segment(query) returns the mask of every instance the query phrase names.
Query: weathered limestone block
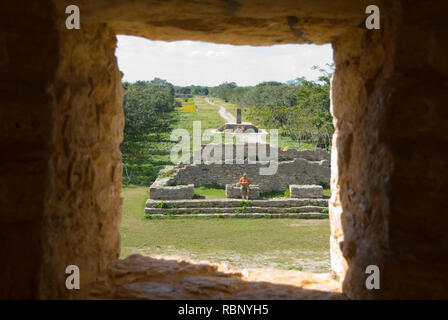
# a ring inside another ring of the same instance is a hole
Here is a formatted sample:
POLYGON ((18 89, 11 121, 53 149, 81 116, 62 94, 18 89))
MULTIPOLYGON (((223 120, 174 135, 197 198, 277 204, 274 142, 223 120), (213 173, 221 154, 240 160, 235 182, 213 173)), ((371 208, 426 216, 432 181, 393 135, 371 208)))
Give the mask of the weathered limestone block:
MULTIPOLYGON (((241 198, 240 184, 226 184, 226 198, 241 198)), ((260 196, 260 187, 257 185, 250 185, 250 193, 249 198, 254 199, 259 198, 260 196)))
POLYGON ((172 200, 189 199, 193 197, 194 193, 194 185, 192 184, 187 185, 169 186, 154 186, 154 183, 149 189, 149 195, 150 199, 157 200, 172 200))
POLYGON ((290 193, 291 198, 322 198, 323 194, 323 187, 319 185, 289 185, 290 193))

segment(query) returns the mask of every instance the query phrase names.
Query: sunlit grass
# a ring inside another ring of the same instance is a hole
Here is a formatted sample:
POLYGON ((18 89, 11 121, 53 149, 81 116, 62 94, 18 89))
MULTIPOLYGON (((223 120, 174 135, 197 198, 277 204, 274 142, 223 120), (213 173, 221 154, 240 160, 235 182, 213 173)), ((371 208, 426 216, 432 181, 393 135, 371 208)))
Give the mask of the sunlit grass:
POLYGON ((196 195, 203 196, 207 199, 221 199, 226 198, 226 196, 225 189, 221 188, 214 188, 203 186, 199 187, 194 188, 195 192, 196 195))
POLYGON ((217 262, 226 261, 240 268, 249 267, 285 269, 300 269, 312 272, 329 272, 329 239, 330 231, 328 219, 318 220, 296 219, 260 219, 240 218, 236 219, 202 218, 180 218, 150 219, 144 218, 144 210, 145 202, 148 196, 148 188, 142 187, 130 186, 123 188, 122 197, 124 198, 122 223, 120 229, 121 236, 122 258, 132 253, 143 253, 153 255, 180 255, 189 257, 196 260, 209 260, 217 262))
POLYGON ((189 132, 191 137, 193 134, 193 121, 200 121, 201 125, 201 130, 202 132, 207 129, 215 129, 219 127, 224 124, 224 120, 219 116, 217 107, 211 105, 206 102, 203 98, 199 97, 195 97, 194 101, 196 108, 195 112, 181 112, 180 107, 175 110, 177 121, 175 128, 185 129, 189 132))

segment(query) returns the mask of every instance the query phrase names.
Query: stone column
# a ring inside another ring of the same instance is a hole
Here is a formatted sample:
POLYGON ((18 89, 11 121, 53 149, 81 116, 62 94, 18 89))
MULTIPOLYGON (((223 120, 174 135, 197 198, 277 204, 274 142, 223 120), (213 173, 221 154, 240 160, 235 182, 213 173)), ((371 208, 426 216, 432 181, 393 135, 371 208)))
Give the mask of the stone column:
POLYGON ((241 109, 239 108, 238 107, 237 112, 236 123, 239 124, 241 124, 242 115, 241 114, 241 109))

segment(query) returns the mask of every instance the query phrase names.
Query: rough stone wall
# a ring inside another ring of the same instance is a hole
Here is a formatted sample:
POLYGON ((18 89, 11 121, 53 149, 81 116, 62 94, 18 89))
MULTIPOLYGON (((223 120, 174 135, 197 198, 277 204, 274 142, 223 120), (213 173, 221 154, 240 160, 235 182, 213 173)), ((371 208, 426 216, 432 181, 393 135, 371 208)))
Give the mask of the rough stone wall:
POLYGON ((394 67, 394 74, 386 83, 383 92, 375 94, 375 104, 384 103, 380 109, 384 112, 380 128, 379 142, 388 149, 393 160, 388 189, 389 215, 381 217, 388 221, 388 250, 384 264, 384 291, 378 293, 384 298, 399 297, 414 298, 448 298, 447 288, 448 284, 448 235, 446 227, 448 223, 447 209, 448 179, 448 111, 447 107, 448 95, 448 61, 446 54, 448 47, 448 26, 446 16, 448 5, 447 1, 435 1, 423 2, 415 1, 402 1, 401 18, 398 24, 396 37, 392 43, 395 48, 394 67))
POLYGON ((223 143, 219 144, 213 143, 201 145, 201 149, 194 156, 190 158, 190 164, 194 163, 195 158, 200 159, 204 163, 215 161, 215 151, 221 153, 221 161, 230 161, 234 163, 237 161, 247 162, 249 157, 249 149, 251 153, 252 160, 268 161, 272 159, 278 159, 278 161, 292 160, 298 158, 302 158, 311 161, 317 161, 326 160, 331 161, 330 153, 323 149, 317 148, 314 150, 299 150, 291 148, 284 150, 280 148, 271 147, 271 145, 266 143, 223 143))
MULTIPOLYGON (((332 270, 343 282, 344 289, 351 298, 378 298, 384 295, 384 290, 367 290, 365 286, 366 272, 367 265, 377 265, 384 272, 384 260, 388 253, 388 216, 390 212, 389 184, 394 165, 389 148, 380 140, 382 123, 385 117, 384 92, 392 76, 394 59, 394 51, 393 38, 395 34, 395 25, 398 21, 391 17, 398 9, 385 2, 381 17, 381 30, 371 32, 364 29, 351 30, 333 42, 336 70, 332 82, 332 110, 336 131, 333 138, 332 159, 332 197, 330 201, 330 217, 332 232, 330 241, 332 270)), ((385 279, 381 278, 382 286, 386 286, 385 279)))
POLYGON ((446 23, 438 12, 446 12, 447 4, 441 1, 422 2, 414 1, 384 2, 381 32, 351 32, 334 42, 336 68, 332 90, 332 101, 336 130, 333 143, 332 176, 331 222, 332 226, 331 248, 332 252, 332 269, 343 281, 343 289, 351 298, 447 298, 446 287, 448 280, 446 273, 448 245, 446 233, 441 226, 446 224, 446 203, 443 199, 448 174, 442 168, 447 166, 447 135, 445 130, 448 118, 444 107, 447 96, 447 62, 442 56, 448 45, 446 23), (366 278, 365 269, 370 264, 379 265, 381 272, 381 290, 367 290, 364 283, 366 278))
POLYGON ((19 0, 14 7, 8 6, 6 1, 0 2, 0 89, 2 100, 0 104, 0 142, 2 153, 0 163, 0 298, 21 298, 25 299, 36 298, 39 285, 38 275, 42 266, 40 238, 44 210, 51 142, 48 138, 52 135, 52 96, 46 91, 54 80, 54 71, 58 63, 58 36, 52 21, 38 13, 54 11, 49 1, 30 1, 19 0), (30 20, 35 24, 30 32, 30 20))
POLYGON ((2 197, 0 268, 0 298, 85 298, 92 283, 100 283, 104 278, 106 271, 117 259, 119 250, 120 197, 122 172, 119 145, 122 139, 123 123, 121 77, 114 54, 116 34, 104 25, 83 25, 81 30, 66 30, 65 25, 65 10, 57 12, 50 1, 17 1, 15 7, 1 5, 0 10, 2 27, 0 33, 0 60, 2 100, 2 150, 9 150, 1 163, 2 197), (69 291, 65 287, 66 267, 72 264, 80 266, 82 290, 69 291))
MULTIPOLYGON (((169 0, 163 1, 145 0, 135 1, 127 0, 110 2, 103 0, 78 0, 77 4, 81 7, 84 21, 94 23, 106 23, 119 34, 136 35, 155 40, 173 41, 186 39, 240 45, 263 45, 301 43, 314 43, 319 44, 330 43, 349 29, 356 29, 363 28, 366 15, 364 10, 369 4, 373 4, 371 0, 259 0, 246 0, 224 1, 219 0, 201 1, 179 1, 169 0)), ((54 0, 62 8, 70 4, 72 0, 54 0)), ((385 2, 376 0, 378 4, 385 2)))
MULTIPOLYGON (((187 185, 171 186, 166 186, 162 184, 158 185, 153 185, 149 189, 149 198, 153 200, 170 200, 191 199, 194 195, 194 184, 187 185)), ((158 181, 154 182, 157 183, 158 181)))
POLYGON ((74 264, 80 268, 82 285, 88 288, 91 284, 104 281, 107 270, 119 257, 119 225, 121 221, 121 202, 120 198, 122 173, 121 156, 118 145, 122 142, 123 124, 121 74, 118 70, 114 53, 116 42, 115 34, 104 25, 84 26, 79 32, 65 29, 64 20, 58 23, 60 39, 59 63, 54 84, 49 88, 54 100, 52 150, 47 178, 51 187, 47 189, 46 208, 43 223, 42 245, 46 248, 42 255, 46 267, 53 271, 42 273, 40 298, 76 296, 84 297, 87 290, 68 292, 64 285, 66 265, 74 264))
MULTIPOLYGON (((47 252, 49 257, 58 256, 60 261, 53 267, 60 273, 67 263, 75 264, 80 267, 84 285, 95 282, 101 281, 106 271, 117 258, 119 254, 119 235, 118 230, 121 219, 121 204, 120 200, 122 169, 119 145, 122 141, 123 123, 121 75, 117 69, 114 53, 116 43, 115 34, 103 26, 84 27, 80 35, 73 35, 67 31, 62 31, 68 43, 64 44, 60 59, 65 62, 60 64, 54 90, 57 105, 64 106, 65 112, 57 118, 55 149, 50 164, 51 172, 49 176, 55 180, 53 192, 49 196, 49 204, 45 224, 47 228, 48 243, 53 250, 47 252), (59 247, 53 244, 66 242, 59 247)), ((54 285, 59 284, 61 279, 54 279, 54 285)), ((51 279, 45 279, 45 283, 51 283, 51 279)))
POLYGON ((325 160, 313 162, 302 159, 295 159, 291 161, 278 162, 277 172, 272 175, 264 175, 260 174, 260 168, 266 168, 275 164, 269 164, 259 162, 255 164, 208 164, 188 165, 182 166, 173 172, 173 174, 170 178, 168 184, 173 185, 181 185, 193 183, 195 186, 212 185, 217 185, 223 187, 227 184, 233 184, 238 182, 242 175, 246 172, 252 183, 260 186, 260 192, 279 191, 283 191, 287 189, 290 184, 312 184, 329 183, 330 177, 330 171, 329 162, 325 160))

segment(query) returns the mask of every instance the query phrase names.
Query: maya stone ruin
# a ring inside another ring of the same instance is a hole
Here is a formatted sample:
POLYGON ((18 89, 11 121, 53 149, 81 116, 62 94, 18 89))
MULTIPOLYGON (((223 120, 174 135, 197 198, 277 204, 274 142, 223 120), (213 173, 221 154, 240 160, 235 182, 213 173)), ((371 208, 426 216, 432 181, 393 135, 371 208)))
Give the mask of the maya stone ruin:
MULTIPOLYGON (((310 150, 282 149, 265 142, 266 131, 258 128, 252 124, 241 121, 241 110, 237 109, 237 123, 227 123, 215 131, 216 134, 233 134, 236 138, 234 143, 211 143, 201 145, 200 150, 196 151, 198 157, 192 156, 189 162, 166 167, 160 171, 159 176, 150 187, 149 191, 151 200, 172 200, 191 199, 194 194, 194 187, 205 186, 211 186, 226 188, 226 198, 239 198, 239 185, 236 185, 243 173, 247 173, 251 180, 251 198, 257 199, 260 194, 275 191, 284 191, 293 185, 330 185, 330 154, 322 149, 310 150), (267 174, 262 171, 273 166, 273 174, 267 174), (194 159, 201 159, 199 163, 194 159), (220 161, 216 161, 218 156, 220 161)), ((301 195, 297 191, 291 195, 301 195)))

